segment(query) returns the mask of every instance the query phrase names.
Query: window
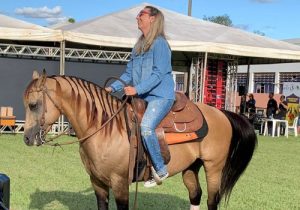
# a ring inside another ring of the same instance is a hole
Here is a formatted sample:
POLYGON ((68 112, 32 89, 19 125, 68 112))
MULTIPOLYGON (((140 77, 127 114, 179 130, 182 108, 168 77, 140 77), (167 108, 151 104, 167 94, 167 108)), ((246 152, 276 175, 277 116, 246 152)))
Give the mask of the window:
POLYGON ((237 87, 243 86, 246 87, 247 85, 247 73, 237 73, 236 78, 237 76, 237 87))
POLYGON ((280 94, 282 94, 283 90, 283 83, 286 82, 300 82, 300 72, 281 72, 279 76, 280 85, 279 89, 280 87, 280 94))
POLYGON ((274 92, 274 91, 275 73, 255 73, 254 76, 254 92, 257 93, 267 93, 274 92))
POLYGON ((176 91, 184 91, 184 79, 185 77, 184 76, 186 75, 182 74, 176 74, 176 82, 175 80, 176 88, 175 87, 176 91))
POLYGON ((186 72, 182 73, 184 72, 173 72, 173 77, 175 84, 175 90, 177 91, 186 92, 187 90, 187 78, 188 74, 186 72))

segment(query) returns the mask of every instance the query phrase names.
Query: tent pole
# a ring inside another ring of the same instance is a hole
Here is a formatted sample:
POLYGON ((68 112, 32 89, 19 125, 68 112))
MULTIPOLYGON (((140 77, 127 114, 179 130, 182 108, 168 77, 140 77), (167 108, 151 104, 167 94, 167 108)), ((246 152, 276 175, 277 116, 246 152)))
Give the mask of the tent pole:
POLYGON ((189 0, 188 5, 188 16, 191 16, 192 10, 192 0, 189 0))
POLYGON ((193 77, 192 78, 193 74, 195 74, 194 68, 193 66, 194 62, 193 59, 194 61, 193 57, 190 65, 189 76, 188 74, 189 79, 188 77, 189 83, 189 88, 188 86, 189 90, 188 88, 189 99, 193 99, 194 100, 192 93, 192 89, 193 91, 192 87, 193 81, 192 83, 193 77))
POLYGON ((247 81, 246 85, 247 89, 246 87, 246 95, 248 93, 249 89, 249 82, 250 72, 250 68, 251 58, 248 57, 247 72, 247 79, 246 83, 247 81))
MULTIPOLYGON (((60 42, 60 75, 65 75, 65 42, 64 40, 60 42)), ((61 115, 58 120, 58 130, 59 132, 63 132, 64 130, 64 115, 61 115)))
MULTIPOLYGON (((249 83, 250 69, 251 58, 249 57, 248 57, 247 72, 246 89, 245 87, 245 95, 246 97, 249 91, 249 83)), ((246 111, 246 99, 244 102, 244 114, 246 111)))
POLYGON ((201 96, 201 101, 199 102, 204 103, 205 86, 205 80, 207 65, 208 53, 206 52, 205 51, 204 64, 202 71, 202 79, 201 84, 202 82, 202 88, 201 93, 202 91, 201 96))
POLYGON ((64 40, 60 42, 60 75, 64 75, 65 73, 65 42, 64 40))

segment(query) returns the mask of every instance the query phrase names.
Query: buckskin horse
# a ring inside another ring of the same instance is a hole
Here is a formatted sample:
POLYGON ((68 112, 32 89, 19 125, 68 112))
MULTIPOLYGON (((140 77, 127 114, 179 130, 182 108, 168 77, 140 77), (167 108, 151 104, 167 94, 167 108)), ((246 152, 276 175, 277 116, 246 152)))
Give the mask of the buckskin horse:
MULTIPOLYGON (((108 209, 109 188, 111 188, 114 195, 116 204, 118 209, 129 209, 129 186, 128 173, 130 150, 125 115, 125 109, 120 109, 122 101, 106 92, 105 89, 85 80, 76 77, 66 76, 46 76, 45 72, 40 76, 35 70, 32 80, 24 92, 24 102, 26 113, 26 119, 24 127, 24 142, 29 146, 35 145, 39 146, 45 143, 45 134, 49 131, 52 124, 63 114, 69 119, 78 139, 88 136, 85 140, 79 142, 79 150, 82 161, 89 176, 96 196, 98 209, 108 209), (115 112, 120 108, 119 114, 115 112)), ((229 198, 232 189, 252 158, 257 142, 257 138, 252 125, 244 117, 228 111, 221 111, 213 107, 198 103, 198 108, 202 111, 208 127, 208 134, 201 140, 169 145, 171 159, 168 165, 168 171, 171 177, 181 171, 184 184, 189 192, 190 209, 199 209, 202 192, 198 178, 198 173, 202 165, 205 169, 208 196, 207 205, 209 210, 217 210, 221 197, 229 198)))

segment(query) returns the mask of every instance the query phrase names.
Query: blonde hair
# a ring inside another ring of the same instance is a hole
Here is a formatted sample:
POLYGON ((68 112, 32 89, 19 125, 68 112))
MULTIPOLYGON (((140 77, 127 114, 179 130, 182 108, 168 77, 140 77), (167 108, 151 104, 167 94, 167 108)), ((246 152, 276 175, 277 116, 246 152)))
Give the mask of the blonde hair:
POLYGON ((146 6, 145 9, 149 9, 150 11, 150 16, 155 16, 155 18, 150 28, 150 30, 146 37, 142 34, 139 38, 134 47, 137 54, 141 54, 143 52, 147 52, 150 48, 154 41, 158 36, 163 36, 161 37, 166 38, 164 30, 164 16, 162 12, 156 8, 151 6, 146 6))

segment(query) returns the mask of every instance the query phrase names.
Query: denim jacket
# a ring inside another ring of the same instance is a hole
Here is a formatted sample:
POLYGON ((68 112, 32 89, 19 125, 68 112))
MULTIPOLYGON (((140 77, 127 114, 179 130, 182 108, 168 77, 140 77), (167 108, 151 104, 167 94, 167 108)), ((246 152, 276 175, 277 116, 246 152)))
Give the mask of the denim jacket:
MULTIPOLYGON (((171 58, 171 51, 167 42, 163 37, 157 37, 148 51, 137 55, 134 49, 132 51, 131 58, 124 73, 120 77, 125 83, 133 86, 136 90, 139 97, 145 99, 146 101, 150 101, 158 97, 168 99, 175 99, 174 83, 172 75, 171 58)), ((112 86, 113 92, 119 91, 123 88, 123 84, 119 80, 110 85, 112 86)))

